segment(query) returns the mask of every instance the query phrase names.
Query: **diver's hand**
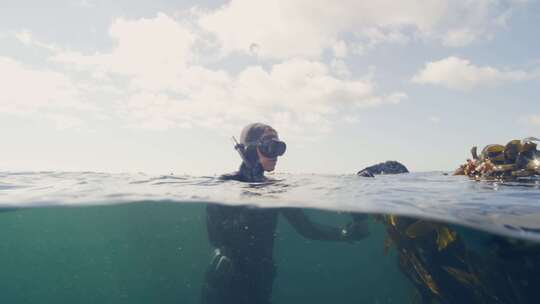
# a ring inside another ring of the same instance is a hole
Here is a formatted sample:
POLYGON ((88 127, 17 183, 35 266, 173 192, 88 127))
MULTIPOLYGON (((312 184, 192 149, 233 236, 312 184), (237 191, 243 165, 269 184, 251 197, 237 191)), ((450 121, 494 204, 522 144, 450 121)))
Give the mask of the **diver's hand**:
POLYGON ((361 240, 369 236, 369 232, 368 221, 366 220, 357 221, 353 221, 347 224, 342 230, 342 237, 344 241, 352 242, 361 240))
POLYGON ((362 170, 357 173, 358 176, 365 177, 375 177, 373 173, 372 173, 368 170, 362 170))

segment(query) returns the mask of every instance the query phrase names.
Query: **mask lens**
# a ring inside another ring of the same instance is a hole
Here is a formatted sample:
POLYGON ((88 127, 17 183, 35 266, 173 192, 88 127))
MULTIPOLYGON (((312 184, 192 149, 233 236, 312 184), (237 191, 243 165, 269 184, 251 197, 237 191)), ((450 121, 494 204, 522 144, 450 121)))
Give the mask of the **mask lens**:
POLYGON ((283 142, 276 139, 270 139, 272 140, 267 140, 262 142, 260 146, 260 150, 263 155, 267 157, 274 158, 280 156, 284 154, 286 150, 286 144, 283 142))

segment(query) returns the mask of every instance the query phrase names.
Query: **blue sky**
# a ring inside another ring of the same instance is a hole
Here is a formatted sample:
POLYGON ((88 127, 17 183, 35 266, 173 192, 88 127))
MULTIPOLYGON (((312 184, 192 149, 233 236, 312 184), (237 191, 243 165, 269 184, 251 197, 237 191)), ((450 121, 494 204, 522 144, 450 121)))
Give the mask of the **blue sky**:
POLYGON ((506 142, 511 139, 540 135, 540 2, 528 0, 343 1, 273 1, 243 0, 221 1, 119 1, 77 0, 27 1, 2 1, 0 12, 0 136, 2 140, 1 170, 80 170, 118 172, 215 174, 235 170, 240 160, 232 148, 231 135, 237 136, 245 124, 256 120, 272 124, 288 144, 288 151, 278 164, 279 172, 334 173, 352 173, 372 163, 392 159, 401 161, 414 171, 451 170, 467 157, 470 146, 506 142))

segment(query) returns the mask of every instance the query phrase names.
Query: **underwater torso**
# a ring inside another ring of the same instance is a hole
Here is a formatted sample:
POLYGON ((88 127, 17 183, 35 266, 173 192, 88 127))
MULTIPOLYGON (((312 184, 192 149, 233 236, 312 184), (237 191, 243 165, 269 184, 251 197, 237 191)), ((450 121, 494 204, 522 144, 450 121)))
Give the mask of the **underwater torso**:
MULTIPOLYGON (((280 209, 264 209, 247 206, 235 206, 207 205, 207 225, 209 240, 212 245, 222 251, 225 255, 238 257, 247 262, 256 260, 260 262, 262 260, 271 261, 278 215, 280 209)), ((222 180, 232 180, 246 182, 261 182, 266 180, 261 167, 249 168, 242 164, 239 171, 221 176, 222 180)))
POLYGON ((277 223, 278 209, 266 209, 254 208, 246 206, 235 206, 207 205, 207 222, 208 234, 210 242, 213 246, 221 250, 226 255, 233 257, 237 257, 248 262, 255 260, 271 260, 274 241, 274 237, 277 223))

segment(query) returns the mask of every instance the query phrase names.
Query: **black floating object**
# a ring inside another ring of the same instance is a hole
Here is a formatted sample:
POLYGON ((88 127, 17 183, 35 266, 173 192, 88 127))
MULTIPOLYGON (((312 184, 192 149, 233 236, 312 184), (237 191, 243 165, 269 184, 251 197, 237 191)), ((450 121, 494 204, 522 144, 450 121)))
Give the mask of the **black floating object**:
POLYGON ((356 174, 364 177, 374 177, 374 175, 387 174, 396 174, 409 173, 408 169, 402 164, 396 161, 386 161, 386 162, 367 167, 356 174))

